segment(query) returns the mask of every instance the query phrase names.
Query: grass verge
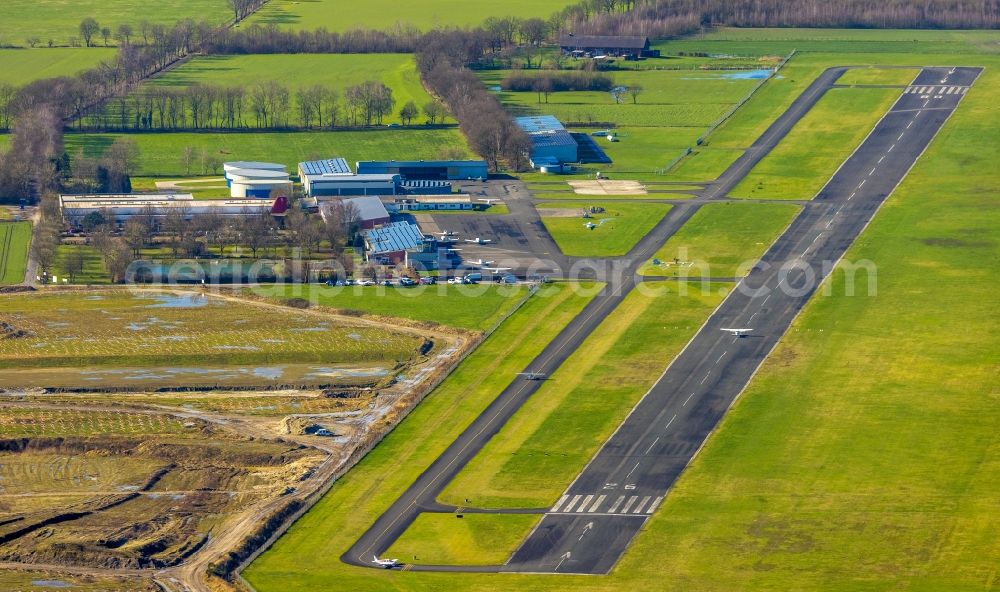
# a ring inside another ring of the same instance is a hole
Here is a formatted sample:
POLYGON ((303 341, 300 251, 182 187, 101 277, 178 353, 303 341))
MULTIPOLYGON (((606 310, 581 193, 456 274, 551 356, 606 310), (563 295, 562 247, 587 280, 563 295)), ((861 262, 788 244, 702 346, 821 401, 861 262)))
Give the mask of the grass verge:
POLYGON ((564 254, 571 256, 583 256, 604 257, 624 255, 666 215, 671 205, 658 203, 588 202, 561 202, 556 204, 544 203, 537 205, 543 223, 564 254), (589 219, 582 218, 583 211, 593 207, 603 207, 606 211, 591 214, 589 219), (588 228, 587 224, 595 224, 594 228, 588 228))

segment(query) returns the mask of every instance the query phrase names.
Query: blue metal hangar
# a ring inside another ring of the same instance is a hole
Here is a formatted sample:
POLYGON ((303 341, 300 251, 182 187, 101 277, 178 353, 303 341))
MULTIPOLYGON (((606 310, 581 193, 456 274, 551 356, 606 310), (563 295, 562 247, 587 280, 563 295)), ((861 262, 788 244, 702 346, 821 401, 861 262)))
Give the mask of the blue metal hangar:
POLYGON ((356 163, 357 174, 397 174, 407 181, 430 180, 455 180, 486 179, 488 175, 488 167, 485 160, 403 161, 360 161, 356 163))
POLYGON ((537 168, 541 163, 552 164, 556 163, 560 164, 572 162, 578 162, 578 143, 556 117, 548 115, 541 116, 529 116, 517 117, 514 121, 521 129, 527 133, 532 143, 532 148, 530 158, 533 166, 537 168))

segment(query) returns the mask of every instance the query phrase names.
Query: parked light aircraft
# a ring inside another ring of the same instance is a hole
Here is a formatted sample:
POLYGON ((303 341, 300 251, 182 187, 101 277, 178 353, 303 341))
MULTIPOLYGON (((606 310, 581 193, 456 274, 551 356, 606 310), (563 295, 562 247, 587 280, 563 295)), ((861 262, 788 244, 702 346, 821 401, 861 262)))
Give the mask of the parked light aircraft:
POLYGON ((477 237, 473 239, 465 239, 465 242, 479 244, 487 244, 492 242, 491 239, 483 239, 479 237, 477 237))
POLYGON ((524 376, 528 380, 543 380, 547 377, 544 373, 532 372, 525 372, 523 373, 518 373, 519 376, 524 376))
POLYGON ((480 259, 470 261, 471 265, 482 266, 487 266, 491 265, 496 261, 489 261, 481 259, 480 259))
POLYGON ((398 559, 381 559, 376 555, 374 555, 373 563, 377 565, 386 569, 390 569, 399 566, 399 562, 398 559))
POLYGON ((748 328, 722 328, 721 331, 726 331, 730 333, 736 337, 744 337, 754 329, 748 328))

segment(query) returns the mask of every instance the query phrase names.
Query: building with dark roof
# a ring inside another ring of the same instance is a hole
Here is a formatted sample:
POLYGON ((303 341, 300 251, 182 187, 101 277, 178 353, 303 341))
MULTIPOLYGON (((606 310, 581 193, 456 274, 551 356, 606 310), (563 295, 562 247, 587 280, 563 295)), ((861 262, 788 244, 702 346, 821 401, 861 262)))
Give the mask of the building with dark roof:
POLYGON ((399 174, 405 181, 424 180, 454 180, 485 179, 488 175, 488 167, 485 160, 441 160, 397 161, 360 161, 356 163, 357 174, 399 174))
POLYGON ((533 163, 537 160, 553 161, 553 159, 559 163, 578 162, 578 146, 576 141, 564 127, 558 119, 550 115, 517 117, 513 120, 521 129, 527 133, 532 143, 532 148, 530 156, 533 163))
POLYGON ((659 57, 659 50, 651 50, 648 37, 636 36, 578 36, 570 34, 562 37, 559 42, 561 49, 563 53, 580 57, 614 56, 629 59, 637 59, 641 57, 659 57))

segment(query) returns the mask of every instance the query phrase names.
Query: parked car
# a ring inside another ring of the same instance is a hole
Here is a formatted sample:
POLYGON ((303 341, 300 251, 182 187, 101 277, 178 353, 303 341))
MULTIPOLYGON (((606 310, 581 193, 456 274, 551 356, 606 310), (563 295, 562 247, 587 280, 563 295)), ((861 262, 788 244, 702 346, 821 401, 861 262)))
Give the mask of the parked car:
POLYGON ((416 284, 410 277, 404 276, 400 278, 399 282, 401 286, 412 286, 416 284))
POLYGON ((383 286, 392 286, 393 284, 392 280, 386 279, 381 282, 383 286))
POLYGON ((423 277, 423 276, 419 278, 419 283, 426 285, 435 285, 437 282, 437 278, 433 276, 429 276, 423 277))

